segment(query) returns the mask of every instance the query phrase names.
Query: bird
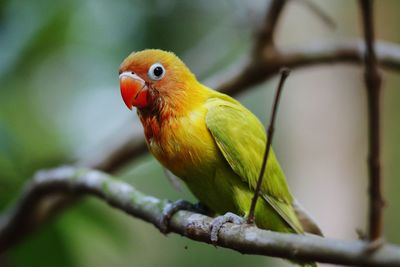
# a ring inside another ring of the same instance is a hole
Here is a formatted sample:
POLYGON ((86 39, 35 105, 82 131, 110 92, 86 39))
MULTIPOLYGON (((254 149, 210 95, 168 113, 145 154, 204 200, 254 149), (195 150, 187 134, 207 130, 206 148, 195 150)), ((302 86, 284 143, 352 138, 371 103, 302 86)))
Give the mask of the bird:
MULTIPOLYGON (((203 85, 183 62, 174 53, 156 49, 148 49, 131 53, 121 64, 119 70, 120 90, 125 105, 130 109, 136 107, 138 116, 143 126, 144 134, 149 151, 163 166, 183 181, 194 195, 206 209, 224 219, 215 222, 220 225, 226 221, 243 222, 240 218, 246 218, 254 193, 262 163, 267 137, 264 126, 254 114, 234 98, 203 85)), ((260 228, 285 233, 302 234, 306 232, 322 236, 321 231, 315 222, 302 208, 291 194, 283 171, 273 150, 271 148, 255 212, 255 224, 260 228)))

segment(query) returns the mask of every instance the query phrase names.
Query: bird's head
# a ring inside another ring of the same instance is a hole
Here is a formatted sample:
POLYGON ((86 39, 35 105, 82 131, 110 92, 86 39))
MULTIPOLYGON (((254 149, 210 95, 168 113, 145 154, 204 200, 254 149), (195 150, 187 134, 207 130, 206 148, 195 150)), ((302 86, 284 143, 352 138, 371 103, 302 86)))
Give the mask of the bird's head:
POLYGON ((170 105, 177 105, 187 97, 187 89, 190 85, 197 82, 195 77, 182 61, 173 53, 160 50, 149 49, 138 52, 131 53, 122 63, 119 70, 120 88, 122 97, 127 107, 131 110, 133 105, 139 109, 151 109, 158 105, 167 103, 170 105))

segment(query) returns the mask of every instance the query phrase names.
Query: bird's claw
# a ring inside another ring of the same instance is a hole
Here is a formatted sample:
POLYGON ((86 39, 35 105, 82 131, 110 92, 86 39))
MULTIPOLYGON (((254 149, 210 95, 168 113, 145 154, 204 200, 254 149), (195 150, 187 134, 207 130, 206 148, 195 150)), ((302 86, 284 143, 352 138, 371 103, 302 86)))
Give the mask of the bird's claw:
POLYGON ((173 215, 180 210, 184 210, 196 212, 203 214, 207 214, 207 208, 203 205, 201 203, 193 204, 185 200, 177 200, 177 201, 169 203, 164 207, 161 217, 159 221, 159 228, 162 233, 167 234, 169 231, 169 223, 173 215))
POLYGON ((228 212, 223 215, 215 218, 211 221, 210 226, 210 239, 213 244, 216 244, 218 240, 218 235, 220 230, 224 224, 229 222, 235 224, 240 225, 244 223, 245 222, 244 218, 230 212, 228 212))

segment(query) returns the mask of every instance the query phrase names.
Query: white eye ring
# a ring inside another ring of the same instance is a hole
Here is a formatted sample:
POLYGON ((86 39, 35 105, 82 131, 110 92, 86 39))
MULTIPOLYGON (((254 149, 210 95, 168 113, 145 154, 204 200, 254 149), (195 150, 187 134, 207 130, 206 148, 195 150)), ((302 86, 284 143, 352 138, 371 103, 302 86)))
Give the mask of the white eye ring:
POLYGON ((151 66, 148 71, 148 76, 150 79, 155 81, 160 80, 164 77, 166 71, 165 70, 165 69, 161 63, 156 63, 152 65, 151 66))

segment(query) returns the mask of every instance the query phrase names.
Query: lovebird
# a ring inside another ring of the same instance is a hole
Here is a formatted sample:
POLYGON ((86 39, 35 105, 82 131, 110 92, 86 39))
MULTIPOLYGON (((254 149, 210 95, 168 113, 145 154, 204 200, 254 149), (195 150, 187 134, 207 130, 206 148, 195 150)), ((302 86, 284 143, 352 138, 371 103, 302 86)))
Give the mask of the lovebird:
MULTIPOLYGON (((204 206, 215 214, 233 213, 243 217, 247 217, 261 167, 267 138, 264 126, 255 115, 236 100, 227 95, 211 89, 200 83, 189 69, 174 53, 152 49, 132 53, 124 60, 119 69, 120 87, 122 98, 128 108, 136 107, 139 118, 143 126, 148 149, 161 164, 182 180, 204 206)), ((322 235, 320 229, 308 215, 297 203, 290 192, 285 176, 274 153, 271 148, 255 213, 255 223, 260 228, 286 233, 302 234, 306 232, 322 235)))

